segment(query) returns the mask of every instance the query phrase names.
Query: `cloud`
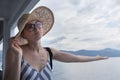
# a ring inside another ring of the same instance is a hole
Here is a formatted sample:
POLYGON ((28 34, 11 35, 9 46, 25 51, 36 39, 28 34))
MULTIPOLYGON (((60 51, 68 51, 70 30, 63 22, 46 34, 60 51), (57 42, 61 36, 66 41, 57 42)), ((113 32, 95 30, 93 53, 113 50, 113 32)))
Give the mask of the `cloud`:
MULTIPOLYGON (((59 36, 57 37, 52 39, 47 42, 50 44, 57 44, 61 42, 63 42, 61 41, 67 39, 63 36, 59 36)), ((46 40, 47 40, 47 39, 46 38, 46 40)))
POLYGON ((74 5, 76 5, 80 3, 80 0, 69 0, 70 3, 74 5))
POLYGON ((41 0, 39 5, 46 5, 51 8, 55 16, 55 21, 54 25, 52 29, 43 39, 44 46, 45 45, 49 45, 53 47, 55 47, 59 49, 70 49, 74 50, 79 49, 93 49, 110 48, 115 48, 120 49, 118 46, 119 46, 120 42, 120 23, 119 25, 120 19, 120 1, 118 0, 62 0, 58 1, 54 0, 48 1, 50 0, 41 0))

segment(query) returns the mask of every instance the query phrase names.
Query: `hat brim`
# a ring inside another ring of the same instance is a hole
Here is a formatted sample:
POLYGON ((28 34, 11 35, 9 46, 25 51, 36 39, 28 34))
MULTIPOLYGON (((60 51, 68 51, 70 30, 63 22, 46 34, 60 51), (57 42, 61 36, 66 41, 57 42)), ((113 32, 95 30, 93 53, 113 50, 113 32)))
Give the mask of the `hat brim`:
MULTIPOLYGON (((22 25, 20 25, 21 28, 19 29, 19 32, 16 34, 15 38, 18 38, 21 37, 21 34, 25 27, 26 23, 30 22, 30 21, 33 21, 33 20, 39 20, 40 22, 42 22, 42 26, 43 26, 43 36, 48 33, 52 27, 54 23, 54 16, 52 12, 50 9, 44 6, 41 6, 32 11, 29 15, 28 18, 23 22, 22 25)), ((19 25, 18 26, 19 26, 19 25)))

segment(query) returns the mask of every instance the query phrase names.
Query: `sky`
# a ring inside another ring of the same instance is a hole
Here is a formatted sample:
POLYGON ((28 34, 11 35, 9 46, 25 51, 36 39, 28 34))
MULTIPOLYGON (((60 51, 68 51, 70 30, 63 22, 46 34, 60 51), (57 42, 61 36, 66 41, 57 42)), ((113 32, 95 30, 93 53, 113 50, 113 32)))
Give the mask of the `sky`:
POLYGON ((66 50, 72 50, 87 49, 91 50, 96 49, 102 49, 107 48, 120 49, 120 8, 120 1, 118 0, 58 0, 60 1, 54 0, 41 0, 34 8, 38 7, 39 6, 46 6, 50 8, 53 12, 55 17, 55 22, 52 29, 51 30, 47 35, 43 37, 42 41, 43 45, 47 46, 51 46, 55 48, 66 50))
POLYGON ((42 40, 42 45, 64 50, 77 50, 84 49, 91 50, 102 49, 107 48, 120 49, 120 8, 120 0, 58 0, 40 0, 40 1, 33 9, 39 6, 46 6, 50 8, 53 12, 54 13, 55 21, 53 27, 48 34, 43 37, 42 40))

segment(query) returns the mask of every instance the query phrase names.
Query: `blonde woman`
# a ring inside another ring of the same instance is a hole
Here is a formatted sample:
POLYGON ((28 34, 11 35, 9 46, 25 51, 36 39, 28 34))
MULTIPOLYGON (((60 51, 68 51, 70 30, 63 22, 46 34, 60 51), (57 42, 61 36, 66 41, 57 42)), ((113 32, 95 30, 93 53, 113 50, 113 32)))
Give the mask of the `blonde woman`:
POLYGON ((91 56, 81 56, 70 54, 71 53, 62 52, 56 49, 50 47, 48 48, 42 46, 41 43, 41 38, 52 28, 54 21, 54 17, 52 11, 46 7, 42 6, 37 8, 31 13, 24 14, 18 21, 18 24, 17 24, 19 31, 16 36, 10 39, 9 41, 9 45, 8 50, 6 56, 5 72, 5 76, 4 79, 7 80, 51 80, 52 66, 52 59, 53 59, 64 62, 85 62, 101 60, 107 59, 107 57, 97 56, 89 57, 91 56))

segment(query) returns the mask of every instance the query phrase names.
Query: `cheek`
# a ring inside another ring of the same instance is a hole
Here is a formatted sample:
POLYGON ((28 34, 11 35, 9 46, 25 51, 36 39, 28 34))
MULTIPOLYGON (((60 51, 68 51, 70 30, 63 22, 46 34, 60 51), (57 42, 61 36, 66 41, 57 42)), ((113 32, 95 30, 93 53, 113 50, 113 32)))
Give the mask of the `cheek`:
POLYGON ((28 38, 26 37, 30 35, 28 33, 23 31, 21 35, 24 39, 26 39, 28 38))
POLYGON ((44 31, 45 30, 41 29, 41 33, 43 36, 44 31))
POLYGON ((43 36, 45 32, 46 32, 43 28, 42 32, 43 36))

